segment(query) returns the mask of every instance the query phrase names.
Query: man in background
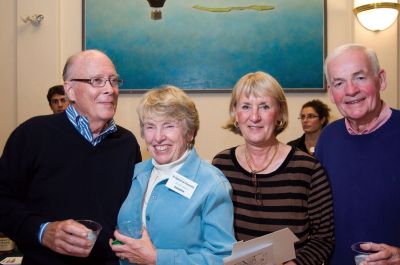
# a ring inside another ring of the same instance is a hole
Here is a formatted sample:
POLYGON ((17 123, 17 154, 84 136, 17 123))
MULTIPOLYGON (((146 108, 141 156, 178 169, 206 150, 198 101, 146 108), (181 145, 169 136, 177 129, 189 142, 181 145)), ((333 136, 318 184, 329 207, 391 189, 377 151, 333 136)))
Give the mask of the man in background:
POLYGON ((63 112, 68 106, 69 105, 69 101, 65 94, 63 85, 56 85, 50 88, 49 89, 47 95, 47 99, 50 107, 54 114, 57 113, 63 112))
POLYGON ((116 225, 118 211, 129 191, 134 165, 141 160, 140 150, 135 137, 131 132, 115 124, 113 119, 116 110, 118 97, 118 87, 121 83, 113 63, 104 53, 96 50, 87 50, 72 56, 67 60, 63 74, 65 91, 71 103, 64 113, 34 117, 21 124, 13 131, 6 144, 0 162, 0 230, 17 243, 24 256, 22 264, 27 265, 118 265, 119 261, 107 243, 112 236, 116 225), (102 229, 95 244, 88 229, 75 220, 88 219, 101 223, 102 229))
POLYGON ((400 264, 400 249, 393 246, 400 246, 400 225, 399 221, 400 205, 400 111, 389 107, 381 98, 380 94, 386 87, 387 83, 385 70, 381 68, 376 54, 373 50, 357 44, 348 44, 339 47, 328 56, 325 62, 325 73, 328 85, 328 92, 331 99, 336 105, 343 118, 332 123, 323 130, 317 144, 316 155, 326 170, 331 182, 334 203, 335 233, 336 244, 335 251, 330 264, 335 265, 354 264, 354 258, 350 246, 357 242, 369 242, 360 246, 365 250, 370 250, 378 252, 369 256, 361 265, 384 264, 400 264))

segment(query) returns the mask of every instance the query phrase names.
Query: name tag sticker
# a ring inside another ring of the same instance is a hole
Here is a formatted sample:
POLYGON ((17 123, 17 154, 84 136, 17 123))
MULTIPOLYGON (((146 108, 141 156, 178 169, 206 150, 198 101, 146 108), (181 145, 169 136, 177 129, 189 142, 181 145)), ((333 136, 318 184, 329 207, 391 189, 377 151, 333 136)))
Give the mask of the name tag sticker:
POLYGON ((198 184, 187 178, 177 173, 174 173, 169 179, 166 184, 166 187, 189 199, 191 199, 192 196, 198 184))

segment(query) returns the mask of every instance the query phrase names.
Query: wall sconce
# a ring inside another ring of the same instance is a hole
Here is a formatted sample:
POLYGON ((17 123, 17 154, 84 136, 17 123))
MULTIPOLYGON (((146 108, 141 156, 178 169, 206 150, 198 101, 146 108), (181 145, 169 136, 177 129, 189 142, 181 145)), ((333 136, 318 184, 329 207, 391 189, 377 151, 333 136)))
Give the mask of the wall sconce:
POLYGON ((400 4, 397 3, 397 0, 383 0, 386 2, 378 2, 375 0, 355 0, 353 12, 356 16, 361 25, 367 29, 373 31, 379 31, 387 29, 390 26, 396 21, 400 8, 400 4))
POLYGON ((27 16, 23 18, 21 16, 21 20, 25 23, 30 23, 34 26, 40 26, 44 18, 45 17, 41 14, 34 14, 36 15, 28 16, 27 16))

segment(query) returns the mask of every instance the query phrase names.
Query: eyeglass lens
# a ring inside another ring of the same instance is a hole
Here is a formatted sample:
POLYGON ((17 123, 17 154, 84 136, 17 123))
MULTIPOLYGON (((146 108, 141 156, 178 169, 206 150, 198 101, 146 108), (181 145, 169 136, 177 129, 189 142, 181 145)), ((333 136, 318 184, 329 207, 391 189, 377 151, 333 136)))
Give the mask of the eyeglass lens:
POLYGON ((305 120, 305 119, 309 120, 310 119, 314 119, 320 117, 317 115, 309 114, 307 115, 302 115, 298 118, 301 120, 305 120))
POLYGON ((117 86, 122 83, 122 80, 121 80, 116 77, 112 77, 108 78, 99 77, 97 78, 93 78, 92 77, 91 82, 94 87, 104 87, 107 81, 109 81, 109 82, 113 87, 117 86))

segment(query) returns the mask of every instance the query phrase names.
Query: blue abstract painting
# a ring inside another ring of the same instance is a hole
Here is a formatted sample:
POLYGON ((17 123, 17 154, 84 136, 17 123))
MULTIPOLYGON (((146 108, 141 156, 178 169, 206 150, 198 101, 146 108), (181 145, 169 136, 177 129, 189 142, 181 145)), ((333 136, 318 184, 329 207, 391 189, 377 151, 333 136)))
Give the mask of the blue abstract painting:
POLYGON ((241 76, 249 72, 264 71, 275 77, 286 91, 320 91, 324 89, 323 63, 325 51, 325 15, 325 0, 114 0, 83 0, 84 30, 83 49, 99 49, 108 54, 115 64, 119 75, 125 81, 120 91, 141 91, 159 87, 167 84, 174 85, 186 90, 230 90, 241 76))

